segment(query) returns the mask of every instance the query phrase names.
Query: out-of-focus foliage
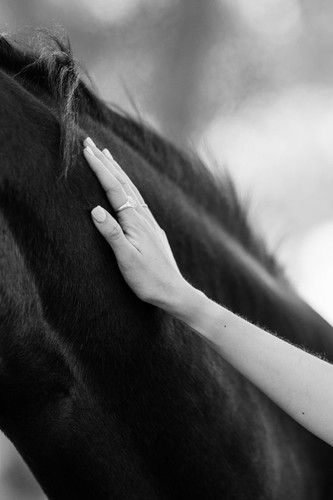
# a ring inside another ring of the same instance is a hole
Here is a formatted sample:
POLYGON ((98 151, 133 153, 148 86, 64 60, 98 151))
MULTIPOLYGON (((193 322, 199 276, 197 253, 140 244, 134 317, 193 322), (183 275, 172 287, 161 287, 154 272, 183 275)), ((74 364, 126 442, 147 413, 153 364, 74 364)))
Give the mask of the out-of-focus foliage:
MULTIPOLYGON (((285 262, 290 275, 301 292, 329 319, 333 321, 330 287, 333 279, 332 257, 325 249, 333 247, 332 211, 333 173, 333 152, 331 137, 333 126, 333 66, 331 62, 333 47, 333 3, 321 0, 0 0, 0 12, 3 31, 11 32, 34 26, 53 27, 68 33, 76 56, 91 75, 100 94, 106 99, 147 120, 165 135, 180 145, 189 144, 200 151, 211 162, 228 167, 242 192, 251 193, 253 225, 259 226, 271 245, 279 244, 281 257, 285 262)), ((40 498, 26 478, 25 469, 13 458, 13 450, 5 454, 8 444, 4 442, 0 458, 2 486, 0 497, 8 500, 40 498)))

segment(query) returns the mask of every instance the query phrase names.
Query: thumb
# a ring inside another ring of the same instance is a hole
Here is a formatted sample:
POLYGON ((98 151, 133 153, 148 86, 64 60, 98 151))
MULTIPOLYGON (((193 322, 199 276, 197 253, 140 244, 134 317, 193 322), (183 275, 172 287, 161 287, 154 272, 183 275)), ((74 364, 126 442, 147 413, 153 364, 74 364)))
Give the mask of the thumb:
POLYGON ((105 209, 100 206, 96 206, 91 212, 93 222, 99 231, 101 233, 112 248, 117 257, 120 253, 126 251, 130 248, 130 244, 123 232, 123 231, 120 225, 105 209))

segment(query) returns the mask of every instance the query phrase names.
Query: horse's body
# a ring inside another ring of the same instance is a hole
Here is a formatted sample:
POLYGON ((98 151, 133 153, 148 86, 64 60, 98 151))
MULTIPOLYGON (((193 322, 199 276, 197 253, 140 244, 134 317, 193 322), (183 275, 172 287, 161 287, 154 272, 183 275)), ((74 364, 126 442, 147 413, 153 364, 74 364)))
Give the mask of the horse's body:
POLYGON ((61 176, 64 163, 58 148, 62 135, 66 162, 84 136, 90 135, 98 144, 109 148, 140 189, 160 224, 166 231, 183 275, 215 300, 264 327, 333 360, 333 332, 327 324, 296 296, 248 227, 230 185, 214 181, 200 164, 186 159, 158 137, 128 119, 105 108, 80 82, 73 93, 75 75, 69 56, 54 57, 52 65, 42 63, 22 69, 33 60, 1 40, 0 100, 1 145, 0 155, 0 425, 28 463, 47 495, 53 499, 286 499, 301 500, 328 499, 332 493, 332 449, 297 425, 220 357, 204 340, 168 315, 139 301, 124 283, 112 252, 91 223, 89 211, 95 204, 107 205, 105 196, 81 154, 72 161, 66 176, 61 176), (76 125, 69 107, 73 94, 79 107, 76 125), (54 89, 67 83, 67 92, 55 95, 54 89))

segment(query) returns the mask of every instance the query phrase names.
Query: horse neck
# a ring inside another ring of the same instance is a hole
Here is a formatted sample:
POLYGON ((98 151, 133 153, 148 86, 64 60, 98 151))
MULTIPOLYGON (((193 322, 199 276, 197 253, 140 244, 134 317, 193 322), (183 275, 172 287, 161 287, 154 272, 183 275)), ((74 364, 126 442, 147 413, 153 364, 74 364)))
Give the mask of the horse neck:
POLYGON ((19 450, 49 497, 62 499, 87 498, 126 498, 130 491, 137 491, 142 498, 154 498, 154 493, 142 469, 139 458, 134 452, 126 432, 113 415, 105 411, 100 403, 97 388, 89 387, 88 378, 81 368, 77 359, 72 355, 70 347, 62 342, 60 337, 45 319, 43 308, 35 283, 13 238, 4 218, 0 215, 0 246, 1 250, 0 271, 1 282, 0 297, 0 314, 2 321, 1 354, 1 428, 19 450))
MULTIPOLYGON (((245 483, 251 484, 249 497, 258 498, 268 486, 262 477, 269 477, 268 458, 273 448, 282 478, 284 469, 312 465, 304 436, 256 391, 217 356, 209 347, 179 324, 154 309, 140 303, 124 284, 112 255, 102 239, 98 238, 87 215, 90 207, 105 202, 99 187, 82 161, 78 162, 63 184, 56 182, 59 131, 57 122, 45 109, 15 87, 9 95, 15 94, 16 109, 5 102, 1 113, 7 113, 22 140, 21 152, 8 143, 2 146, 7 163, 2 165, 2 176, 7 178, 6 190, 1 191, 0 204, 15 240, 4 252, 11 259, 20 254, 24 257, 16 288, 8 281, 3 290, 16 290, 17 297, 4 300, 8 334, 7 346, 4 350, 3 365, 14 366, 5 379, 4 401, 8 408, 2 419, 2 427, 18 448, 51 498, 154 498, 162 494, 171 498, 209 498, 213 490, 218 496, 237 497, 245 483), (279 434, 271 424, 273 417, 279 429, 286 429, 295 436, 292 444, 281 442, 279 434), (257 425, 265 425, 270 434, 270 441, 262 439, 257 425), (248 449, 256 449, 261 461, 252 462, 248 449), (22 297, 21 283, 26 275, 26 296, 22 297), (229 480, 242 474, 243 484, 229 480), (248 427, 245 422, 257 420, 258 424, 248 427)), ((129 148, 102 130, 98 139, 121 149, 128 171, 141 188, 169 235, 181 266, 185 273, 208 291, 231 302, 231 291, 237 271, 248 284, 248 266, 229 243, 228 236, 197 211, 180 190, 175 191, 165 178, 162 190, 156 193, 156 172, 137 158, 129 148), (171 202, 178 217, 172 219, 167 210, 171 202), (195 249, 193 255, 189 255, 188 248, 195 249)), ((242 308, 254 294, 267 301, 266 283, 254 271, 251 275, 251 294, 237 306, 242 308)), ((263 311, 263 301, 256 313, 271 325, 270 310, 263 311)), ((8 259, 2 271, 10 277, 17 262, 8 259)), ((298 474, 299 492, 305 491, 308 478, 298 474)), ((270 294, 272 307, 276 297, 270 294)), ((281 317, 276 309, 272 317, 281 317)))

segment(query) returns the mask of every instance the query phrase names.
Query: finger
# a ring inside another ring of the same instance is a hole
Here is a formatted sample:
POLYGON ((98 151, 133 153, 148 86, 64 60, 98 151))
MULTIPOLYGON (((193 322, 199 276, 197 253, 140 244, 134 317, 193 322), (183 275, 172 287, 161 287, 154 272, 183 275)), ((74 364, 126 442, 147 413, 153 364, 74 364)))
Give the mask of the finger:
POLYGON ((139 205, 140 200, 137 196, 137 194, 131 185, 128 181, 129 179, 122 175, 116 167, 114 160, 109 158, 104 154, 100 150, 95 144, 89 136, 84 142, 84 145, 90 147, 95 155, 111 173, 115 176, 122 186, 127 195, 131 196, 139 205))
MULTIPOLYGON (((92 169, 96 175, 104 190, 111 205, 114 209, 116 211, 128 200, 127 195, 124 190, 122 186, 119 182, 113 175, 94 154, 90 147, 86 147, 84 150, 84 155, 92 169)), ((126 210, 126 212, 132 211, 133 209, 132 207, 131 210, 126 210)))
POLYGON ((148 221, 152 223, 153 226, 158 226, 158 224, 149 208, 138 189, 127 175, 116 161, 115 161, 110 152, 106 147, 102 152, 110 161, 112 161, 114 166, 123 178, 126 179, 128 185, 132 188, 132 192, 134 191, 137 201, 138 199, 139 206, 137 209, 148 221))
POLYGON ((141 194, 138 189, 116 161, 114 159, 110 152, 107 148, 103 149, 103 153, 112 163, 116 172, 124 179, 134 192, 138 201, 140 204, 144 203, 144 200, 141 194))
POLYGON ((138 192, 134 185, 124 171, 120 171, 119 167, 113 158, 111 154, 105 155, 95 144, 90 137, 89 137, 84 140, 84 145, 90 147, 93 151, 96 156, 111 172, 118 180, 122 185, 127 194, 131 196, 140 204, 140 198, 137 196, 138 192))
POLYGON ((144 202, 143 198, 139 191, 132 181, 120 166, 115 160, 108 149, 106 148, 102 151, 99 150, 92 139, 89 137, 84 140, 85 146, 89 146, 93 151, 96 156, 101 160, 106 167, 110 169, 115 177, 120 181, 122 185, 125 185, 132 190, 131 196, 133 196, 134 191, 135 197, 140 204, 144 202))
POLYGON ((124 252, 128 252, 132 250, 132 246, 126 237, 120 225, 105 209, 100 206, 97 206, 91 211, 92 219, 96 227, 112 248, 117 258, 121 254, 123 257, 124 252))
POLYGON ((127 180, 128 183, 132 188, 135 192, 139 201, 141 210, 140 212, 149 220, 155 225, 158 225, 152 213, 147 205, 144 200, 141 194, 137 188, 131 180, 127 175, 122 169, 118 163, 114 160, 110 152, 106 147, 102 152, 113 162, 115 166, 122 174, 127 180), (146 205, 143 208, 142 204, 146 205))
POLYGON ((137 188, 120 166, 114 159, 109 150, 106 148, 101 152, 90 137, 88 137, 83 141, 85 146, 91 149, 95 155, 103 164, 117 179, 121 184, 126 194, 132 197, 137 203, 136 210, 144 216, 155 228, 158 224, 150 210, 146 204, 141 194, 137 188), (143 203, 146 206, 142 206, 143 203))
POLYGON ((127 180, 129 184, 135 192, 139 200, 140 206, 140 212, 154 227, 158 227, 158 224, 156 220, 141 194, 138 189, 127 175, 122 169, 118 163, 114 160, 110 152, 106 147, 102 152, 110 159, 114 162, 115 166, 122 172, 122 174, 127 180), (144 206, 141 205, 144 204, 144 206))
POLYGON ((92 149, 94 153, 97 157, 111 172, 118 179, 127 195, 129 195, 138 203, 136 210, 144 216, 154 227, 158 226, 157 222, 154 217, 150 210, 146 204, 141 194, 137 188, 120 166, 114 159, 109 150, 106 148, 101 152, 97 147, 94 142, 89 136, 84 140, 84 144, 92 149), (146 206, 142 206, 143 203, 146 206))

